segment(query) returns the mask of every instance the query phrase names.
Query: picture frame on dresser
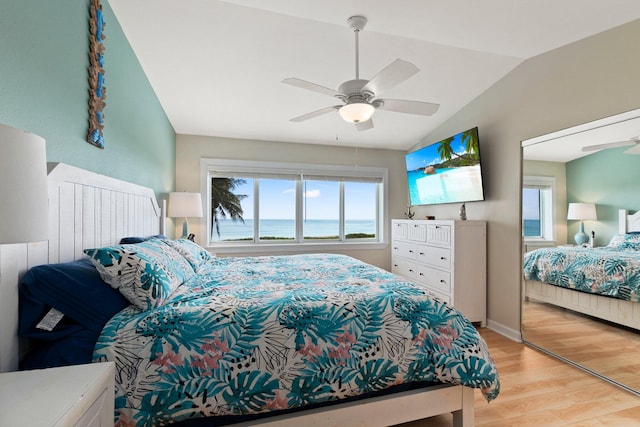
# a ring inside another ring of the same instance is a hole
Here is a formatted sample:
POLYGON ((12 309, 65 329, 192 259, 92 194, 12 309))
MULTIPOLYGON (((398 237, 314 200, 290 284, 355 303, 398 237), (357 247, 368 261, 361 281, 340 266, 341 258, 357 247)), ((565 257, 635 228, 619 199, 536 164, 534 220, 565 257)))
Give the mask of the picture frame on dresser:
POLYGON ((422 285, 433 295, 448 302, 458 309, 473 322, 479 322, 481 327, 486 327, 486 221, 475 220, 471 221, 451 220, 413 220, 393 219, 392 224, 392 272, 405 277, 422 285))

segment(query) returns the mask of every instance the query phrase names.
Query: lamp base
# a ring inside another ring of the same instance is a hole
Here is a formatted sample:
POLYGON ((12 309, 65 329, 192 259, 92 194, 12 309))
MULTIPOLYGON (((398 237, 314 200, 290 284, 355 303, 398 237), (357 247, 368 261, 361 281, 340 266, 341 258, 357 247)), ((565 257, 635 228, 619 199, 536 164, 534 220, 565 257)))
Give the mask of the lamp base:
MULTIPOLYGON (((188 226, 189 227, 187 218, 185 218, 183 223, 182 232, 182 238, 187 238, 189 234, 188 230, 188 226)), ((588 237, 587 238, 588 240, 588 237)))
POLYGON ((574 239, 577 245, 580 246, 588 242, 589 241, 589 237, 588 236, 584 231, 584 225, 582 221, 581 220, 580 225, 579 232, 575 234, 574 239))

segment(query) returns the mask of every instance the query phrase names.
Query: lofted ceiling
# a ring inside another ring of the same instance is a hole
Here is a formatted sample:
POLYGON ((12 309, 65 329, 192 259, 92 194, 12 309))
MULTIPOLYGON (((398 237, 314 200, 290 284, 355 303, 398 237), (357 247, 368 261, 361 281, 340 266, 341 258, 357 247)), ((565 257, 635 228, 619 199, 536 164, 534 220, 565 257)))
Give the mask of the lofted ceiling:
POLYGON ((397 0, 393 1, 369 0, 108 0, 163 107, 176 133, 249 139, 406 150, 527 59, 592 35, 640 18, 640 0, 397 0), (283 78, 295 77, 335 89, 343 82, 355 78, 355 36, 345 21, 352 15, 364 15, 369 21, 360 36, 360 77, 368 80, 397 58, 414 63, 420 69, 419 73, 385 93, 383 97, 440 103, 439 111, 429 117, 379 110, 374 115, 375 128, 360 132, 333 112, 301 123, 289 121, 293 117, 336 104, 330 96, 283 84, 283 78))

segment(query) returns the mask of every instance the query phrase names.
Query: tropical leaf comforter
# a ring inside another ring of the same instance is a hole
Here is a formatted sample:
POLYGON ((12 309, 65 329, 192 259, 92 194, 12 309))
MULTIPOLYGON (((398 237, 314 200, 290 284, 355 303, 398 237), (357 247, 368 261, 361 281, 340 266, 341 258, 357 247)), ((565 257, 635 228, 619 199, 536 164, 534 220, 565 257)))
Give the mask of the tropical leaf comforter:
POLYGON ((598 294, 634 302, 640 301, 640 251, 636 249, 625 249, 617 247, 587 248, 577 247, 560 247, 556 248, 542 248, 526 253, 524 259, 524 278, 594 294, 598 294))
POLYGON ((116 365, 116 425, 163 425, 196 417, 260 413, 340 399, 409 382, 428 381, 460 384, 481 389, 488 401, 499 394, 498 372, 485 343, 469 321, 450 305, 429 296, 417 285, 385 271, 346 256, 320 254, 240 258, 215 258, 203 265, 194 277, 179 287, 163 305, 146 311, 130 307, 117 314, 107 323, 95 348, 94 361, 113 361, 116 365))

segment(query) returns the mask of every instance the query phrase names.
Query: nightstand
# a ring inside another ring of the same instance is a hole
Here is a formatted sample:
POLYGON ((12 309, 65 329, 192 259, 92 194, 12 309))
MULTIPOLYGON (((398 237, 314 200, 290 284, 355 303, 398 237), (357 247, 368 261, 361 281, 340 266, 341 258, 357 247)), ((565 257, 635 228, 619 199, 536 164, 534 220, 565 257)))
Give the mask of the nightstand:
POLYGON ((5 426, 37 427, 52 426, 105 427, 114 425, 114 387, 115 369, 113 363, 109 362, 26 371, 10 372, 0 374, 0 425, 5 426))

